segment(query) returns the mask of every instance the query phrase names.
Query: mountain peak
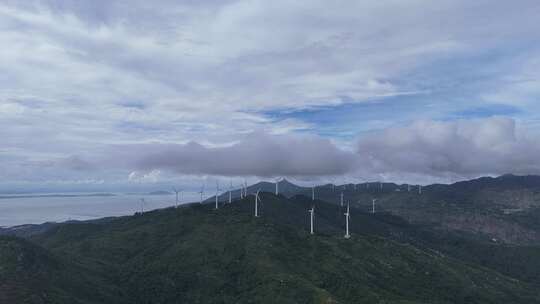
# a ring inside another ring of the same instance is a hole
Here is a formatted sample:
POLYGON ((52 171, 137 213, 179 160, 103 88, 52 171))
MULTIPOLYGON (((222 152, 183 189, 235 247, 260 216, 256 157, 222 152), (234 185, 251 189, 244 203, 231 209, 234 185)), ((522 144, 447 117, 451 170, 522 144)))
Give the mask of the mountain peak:
POLYGON ((280 186, 281 185, 284 185, 297 186, 297 185, 291 182, 285 178, 283 178, 283 179, 279 181, 280 186))

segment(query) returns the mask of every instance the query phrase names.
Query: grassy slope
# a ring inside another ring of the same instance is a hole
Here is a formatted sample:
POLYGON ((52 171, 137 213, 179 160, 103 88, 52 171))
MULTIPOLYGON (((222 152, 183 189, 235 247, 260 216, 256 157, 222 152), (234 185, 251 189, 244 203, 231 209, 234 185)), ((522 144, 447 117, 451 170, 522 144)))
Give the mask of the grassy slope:
MULTIPOLYGON (((307 209, 311 202, 298 196, 292 201, 265 194, 261 208, 262 218, 252 218, 252 199, 238 202, 215 211, 208 205, 156 211, 101 224, 76 224, 62 225, 34 239, 57 254, 101 275, 101 282, 112 282, 125 292, 124 303, 466 303, 532 303, 540 301, 538 293, 527 284, 473 264, 460 262, 433 252, 402 244, 375 235, 392 234, 399 230, 399 223, 388 224, 358 212, 353 212, 353 239, 343 240, 341 227, 338 223, 343 214, 333 205, 318 202, 316 219, 318 234, 312 237, 306 233, 307 209)), ((121 303, 117 300, 109 303, 121 303)))

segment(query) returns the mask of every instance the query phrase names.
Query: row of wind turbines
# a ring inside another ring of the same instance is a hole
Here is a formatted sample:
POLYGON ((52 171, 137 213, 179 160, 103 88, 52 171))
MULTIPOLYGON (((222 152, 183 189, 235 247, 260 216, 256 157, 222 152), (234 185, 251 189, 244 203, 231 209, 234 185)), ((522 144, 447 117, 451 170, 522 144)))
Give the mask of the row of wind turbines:
MULTIPOLYGON (((350 213, 350 205, 347 201, 347 206, 346 211, 343 215, 345 216, 345 233, 344 237, 348 240, 351 236, 349 231, 350 213)), ((254 217, 259 217, 259 204, 261 200, 259 195, 261 191, 259 188, 256 192, 251 194, 254 196, 254 217)), ((310 218, 310 234, 314 234, 315 205, 313 203, 312 207, 308 211, 310 218)), ((173 190, 175 194, 175 207, 178 207, 183 198, 183 191, 173 187, 173 190)), ((248 198, 248 185, 245 180, 244 183, 240 185, 240 199, 248 198)), ((222 189, 221 189, 218 181, 216 181, 215 209, 219 209, 219 199, 222 189)), ((281 178, 275 179, 275 196, 279 195, 279 183, 284 180, 281 178)), ((233 185, 231 181, 228 193, 228 204, 232 203, 233 185)), ((344 208, 344 191, 348 185, 344 185, 340 195, 340 206, 344 208)), ((201 205, 204 201, 205 186, 203 185, 198 193, 200 196, 201 205)), ((316 185, 311 186, 311 197, 312 201, 315 201, 316 185)), ((376 205, 377 199, 372 199, 372 204, 371 213, 375 215, 376 209, 376 205)), ((141 198, 141 213, 144 213, 145 198, 141 198)), ((418 193, 422 195, 422 186, 418 185, 418 193)), ((407 185, 407 191, 410 192, 412 191, 411 185, 407 185)), ((383 190, 383 183, 379 182, 379 188, 383 190)), ((357 185, 353 183, 354 190, 357 191, 357 185)), ((336 185, 332 184, 332 190, 335 191, 336 185)), ((366 183, 366 188, 370 188, 370 183, 366 183)))
MULTIPOLYGON (((248 196, 248 185, 245 180, 244 183, 240 185, 240 198, 242 199, 248 196)), ((219 207, 219 198, 221 189, 217 180, 216 182, 216 194, 215 196, 216 200, 215 204, 217 210, 219 207)), ((176 199, 175 206, 178 206, 179 202, 179 195, 182 195, 183 192, 173 187, 173 191, 174 191, 176 195, 176 199)), ((275 182, 275 194, 278 195, 279 193, 279 183, 285 179, 279 177, 275 182)), ((203 203, 204 199, 205 190, 205 186, 203 185, 198 193, 200 196, 200 203, 203 203)), ((233 186, 232 180, 228 192, 228 202, 231 203, 232 199, 233 186)), ((312 200, 315 200, 315 190, 317 186, 313 185, 311 188, 312 200)), ((422 195, 422 186, 418 184, 418 193, 422 195)), ((412 186, 407 184, 407 191, 410 192, 412 191, 412 186)), ((383 183, 379 181, 379 186, 382 191, 383 188, 383 183)), ((343 190, 341 194, 341 204, 343 207, 343 190)), ((356 192, 357 189, 357 185, 353 183, 353 187, 356 192)), ((370 183, 366 183, 366 188, 369 189, 370 187, 370 183)), ((331 185, 334 192, 335 190, 336 184, 331 185)), ((347 185, 342 185, 344 191, 347 187, 347 185)))

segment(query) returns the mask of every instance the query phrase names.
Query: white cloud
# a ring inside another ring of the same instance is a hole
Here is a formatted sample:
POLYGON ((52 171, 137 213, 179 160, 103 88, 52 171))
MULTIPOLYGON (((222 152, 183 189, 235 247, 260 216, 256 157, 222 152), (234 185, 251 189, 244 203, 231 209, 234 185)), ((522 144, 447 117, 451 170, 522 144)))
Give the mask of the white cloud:
MULTIPOLYGON (((485 1, 384 1, 340 2, 314 1, 307 3, 284 1, 139 1, 7 0, 0 4, 0 110, 0 149, 13 152, 0 154, 4 160, 2 179, 35 179, 33 166, 46 163, 55 164, 46 169, 49 178, 58 179, 76 174, 57 169, 59 160, 67 160, 65 164, 80 168, 84 161, 100 159, 111 145, 160 144, 182 145, 192 141, 211 148, 241 144, 243 135, 253 132, 286 135, 302 132, 318 132, 317 122, 307 122, 299 118, 284 119, 264 114, 269 110, 302 110, 315 107, 332 107, 347 102, 361 103, 387 96, 413 95, 450 87, 461 94, 470 74, 478 70, 483 81, 464 97, 472 106, 480 100, 505 102, 535 110, 538 93, 537 56, 527 47, 516 60, 513 50, 533 43, 536 36, 540 5, 535 1, 512 3, 485 1), (469 69, 454 68, 453 59, 474 65, 469 69), (489 62, 491 53, 505 54, 500 60, 489 62)), ((106 176, 117 178, 135 170, 124 165, 119 169, 100 168, 106 176)), ((485 130, 486 138, 468 139, 472 145, 483 140, 499 141, 499 137, 485 130)), ((361 123, 368 129, 380 122, 391 124, 384 116, 361 123)), ((438 138, 430 139, 425 133, 423 139, 435 150, 438 138)), ((373 167, 386 166, 389 159, 377 159, 373 167)), ((329 154, 341 152, 324 142, 329 154)), ((410 111, 431 114, 411 104, 410 111)), ((268 174, 272 170, 262 169, 257 174, 268 174)), ((448 136, 442 126, 440 137, 448 136)), ((289 172, 301 174, 299 167, 289 172)), ((435 107, 443 101, 433 100, 435 107)))
POLYGON ((24 107, 16 103, 10 102, 0 102, 0 114, 5 117, 10 116, 16 116, 24 113, 25 109, 24 107))
POLYGON ((139 168, 148 173, 132 172, 129 180, 147 179, 163 171, 184 175, 213 176, 257 176, 261 177, 284 176, 304 178, 339 176, 360 178, 364 180, 382 179, 387 180, 403 180, 406 176, 425 181, 432 179, 448 181, 485 175, 497 175, 509 173, 524 174, 540 174, 540 164, 537 160, 540 150, 540 144, 534 139, 538 137, 521 127, 512 119, 501 117, 483 119, 444 121, 422 120, 403 127, 392 127, 366 134, 358 139, 356 150, 347 150, 340 148, 332 141, 311 135, 273 135, 265 133, 252 133, 229 145, 219 146, 208 146, 193 142, 185 144, 152 144, 116 146, 106 152, 101 165, 107 167, 139 168))
POLYGON ((159 178, 161 174, 161 170, 152 170, 148 172, 142 172, 134 171, 129 174, 128 179, 129 182, 140 183, 155 183, 159 181, 159 178))
POLYGON ((408 173, 429 176, 449 177, 453 179, 510 173, 523 174, 540 174, 540 162, 536 159, 540 149, 540 144, 533 138, 526 137, 524 132, 518 129, 514 120, 500 117, 472 120, 462 120, 450 122, 430 121, 419 121, 405 127, 389 128, 362 138, 359 143, 358 150, 360 155, 366 159, 367 172, 390 174, 399 174, 408 173))
POLYGON ((524 58, 519 58, 511 62, 512 66, 507 69, 497 80, 497 85, 482 94, 482 100, 489 102, 493 102, 523 107, 529 110, 540 110, 539 106, 540 96, 540 53, 527 53, 524 58))

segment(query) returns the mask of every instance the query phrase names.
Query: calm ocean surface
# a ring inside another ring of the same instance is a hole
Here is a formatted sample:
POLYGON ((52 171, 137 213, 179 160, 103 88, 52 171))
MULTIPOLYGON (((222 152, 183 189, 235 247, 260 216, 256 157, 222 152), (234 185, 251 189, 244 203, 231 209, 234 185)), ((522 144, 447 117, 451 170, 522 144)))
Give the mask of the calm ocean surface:
MULTIPOLYGON (((114 196, 94 196, 62 197, 0 198, 0 226, 5 227, 26 224, 40 224, 46 222, 61 222, 69 220, 88 220, 111 216, 117 216, 130 215, 141 210, 141 203, 140 199, 144 197, 145 201, 144 211, 174 206, 175 202, 175 195, 154 195, 132 194, 117 194, 114 196)), ((183 202, 191 202, 198 201, 197 195, 194 193, 185 195, 184 196, 183 202)))

